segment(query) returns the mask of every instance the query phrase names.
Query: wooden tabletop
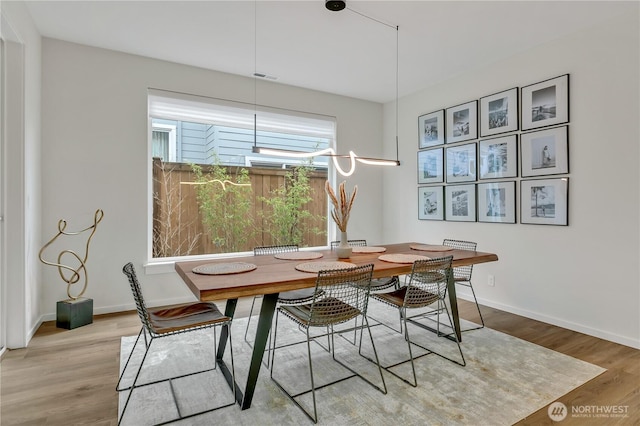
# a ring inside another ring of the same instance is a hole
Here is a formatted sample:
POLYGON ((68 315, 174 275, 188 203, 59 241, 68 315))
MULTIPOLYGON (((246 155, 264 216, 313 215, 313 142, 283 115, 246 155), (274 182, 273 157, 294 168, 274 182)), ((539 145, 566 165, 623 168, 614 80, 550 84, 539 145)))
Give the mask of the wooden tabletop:
MULTIPOLYGON (((252 256, 179 262, 175 262, 175 269, 197 298, 204 301, 220 300, 275 293, 315 286, 317 274, 297 271, 294 266, 309 260, 285 260, 277 259, 272 255, 252 256), (230 262, 246 262, 258 265, 254 271, 225 275, 204 275, 191 272, 195 267, 206 264, 230 262)), ((410 245, 419 243, 403 243, 397 244, 382 245, 387 249, 385 253, 364 253, 352 254, 349 259, 338 259, 335 251, 327 250, 320 251, 324 256, 317 261, 344 261, 359 265, 374 263, 373 278, 385 277, 410 273, 412 265, 386 262, 378 259, 381 254, 391 254, 400 253, 426 256, 432 258, 454 255, 453 266, 462 266, 495 261, 499 260, 496 254, 461 250, 434 252, 411 250, 410 245)))

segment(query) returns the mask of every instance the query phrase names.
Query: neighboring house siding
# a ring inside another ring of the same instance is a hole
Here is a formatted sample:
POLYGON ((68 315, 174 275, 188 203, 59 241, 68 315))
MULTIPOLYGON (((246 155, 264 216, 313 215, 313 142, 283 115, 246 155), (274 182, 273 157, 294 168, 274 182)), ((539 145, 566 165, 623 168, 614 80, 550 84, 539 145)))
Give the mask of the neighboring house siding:
POLYGON ((245 166, 245 156, 251 155, 254 138, 254 133, 252 129, 244 129, 225 127, 220 126, 218 129, 218 138, 217 142, 218 154, 222 164, 245 166))
POLYGON ((207 129, 204 146, 205 160, 203 161, 207 164, 215 164, 215 155, 218 151, 217 143, 218 137, 218 131, 217 126, 211 125, 207 129))
MULTIPOLYGON (((169 124, 176 125, 177 139, 176 143, 177 153, 176 158, 179 163, 214 164, 217 156, 221 164, 243 166, 247 164, 246 157, 255 158, 261 156, 251 152, 254 145, 254 129, 244 129, 197 123, 172 121, 168 120, 154 119, 154 123, 169 124)), ((310 152, 328 147, 328 141, 322 138, 288 135, 270 132, 257 132, 257 146, 310 152)))
POLYGON ((181 151, 183 162, 201 164, 206 163, 206 154, 205 149, 207 129, 212 126, 207 124, 180 122, 181 133, 180 138, 181 142, 181 151))

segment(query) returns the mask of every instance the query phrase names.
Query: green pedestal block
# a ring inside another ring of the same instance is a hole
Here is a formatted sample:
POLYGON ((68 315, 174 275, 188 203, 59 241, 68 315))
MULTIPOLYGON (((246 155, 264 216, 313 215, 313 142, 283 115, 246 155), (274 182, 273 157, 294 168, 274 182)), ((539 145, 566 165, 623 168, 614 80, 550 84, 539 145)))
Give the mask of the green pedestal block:
POLYGON ((79 298, 77 299, 70 299, 57 302, 56 328, 72 329, 93 323, 93 299, 85 298, 79 298))

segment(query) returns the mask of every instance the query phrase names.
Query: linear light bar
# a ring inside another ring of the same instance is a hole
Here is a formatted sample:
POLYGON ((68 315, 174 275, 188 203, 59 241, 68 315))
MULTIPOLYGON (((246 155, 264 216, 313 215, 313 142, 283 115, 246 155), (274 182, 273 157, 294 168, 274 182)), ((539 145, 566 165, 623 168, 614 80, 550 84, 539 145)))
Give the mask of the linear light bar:
POLYGON ((307 152, 279 149, 266 148, 254 146, 252 152, 260 154, 278 156, 292 158, 309 158, 319 156, 325 156, 332 157, 334 165, 339 173, 346 177, 352 175, 355 170, 355 161, 368 165, 391 166, 399 166, 401 161, 395 160, 380 159, 364 157, 358 157, 353 151, 349 151, 349 155, 338 155, 332 148, 311 152, 307 152), (350 170, 345 172, 339 165, 337 159, 340 158, 350 158, 350 170))

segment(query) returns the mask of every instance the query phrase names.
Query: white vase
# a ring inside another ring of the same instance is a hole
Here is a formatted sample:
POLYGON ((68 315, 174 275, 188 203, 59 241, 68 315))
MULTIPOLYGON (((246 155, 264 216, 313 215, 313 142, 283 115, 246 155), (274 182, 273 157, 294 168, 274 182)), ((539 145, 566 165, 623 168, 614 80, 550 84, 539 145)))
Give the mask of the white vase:
POLYGON ((349 246, 348 241, 347 232, 341 232, 339 245, 336 248, 336 253, 338 258, 348 258, 350 257, 352 252, 352 248, 349 246))

